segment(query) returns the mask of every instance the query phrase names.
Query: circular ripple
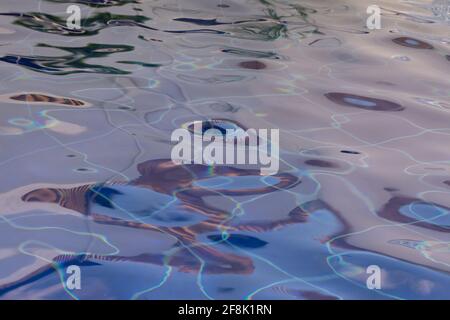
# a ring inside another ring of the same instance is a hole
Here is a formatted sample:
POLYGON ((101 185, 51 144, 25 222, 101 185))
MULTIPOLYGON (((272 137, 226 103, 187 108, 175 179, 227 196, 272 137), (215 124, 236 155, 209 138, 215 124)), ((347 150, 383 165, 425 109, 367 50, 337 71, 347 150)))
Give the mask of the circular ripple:
POLYGON ((404 110, 404 107, 396 103, 387 100, 379 99, 350 94, 344 93, 333 92, 325 94, 328 99, 338 104, 351 107, 359 108, 367 110, 384 111, 400 111, 404 110))
POLYGON ((237 123, 229 120, 215 119, 210 120, 190 122, 182 126, 186 128, 193 134, 203 135, 209 130, 215 130, 219 132, 223 135, 227 135, 227 130, 234 130, 235 133, 237 129, 238 130, 246 130, 237 123), (197 126, 200 124, 202 126, 197 126), (199 129, 202 131, 197 131, 199 129))

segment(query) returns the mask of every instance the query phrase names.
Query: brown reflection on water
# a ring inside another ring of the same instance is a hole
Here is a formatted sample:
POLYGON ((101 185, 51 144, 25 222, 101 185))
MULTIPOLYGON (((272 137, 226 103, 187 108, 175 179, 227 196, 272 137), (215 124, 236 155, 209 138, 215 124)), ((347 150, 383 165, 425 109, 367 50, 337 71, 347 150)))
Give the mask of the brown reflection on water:
MULTIPOLYGON (((202 234, 220 230, 230 232, 242 230, 257 232, 270 231, 290 224, 303 223, 307 221, 308 213, 300 208, 293 210, 287 218, 266 222, 258 221, 235 225, 228 225, 227 221, 230 217, 230 213, 213 207, 204 201, 204 197, 213 195, 244 196, 265 194, 293 188, 301 182, 298 177, 287 174, 280 174, 272 176, 280 181, 272 186, 237 190, 223 189, 210 190, 192 185, 198 179, 221 177, 250 177, 259 175, 259 170, 245 170, 222 166, 212 168, 204 165, 176 165, 170 160, 152 160, 137 165, 141 176, 130 183, 130 185, 151 189, 157 192, 169 195, 173 195, 180 200, 184 209, 189 212, 204 215, 207 219, 196 224, 183 227, 166 227, 147 224, 136 221, 127 221, 97 213, 90 208, 93 199, 98 195, 93 191, 96 185, 86 185, 71 189, 58 189, 50 188, 33 190, 22 197, 24 202, 34 202, 55 203, 65 208, 77 211, 92 218, 93 222, 130 228, 154 230, 176 237, 183 247, 179 247, 175 254, 168 259, 168 264, 178 268, 184 272, 190 272, 199 271, 202 265, 192 253, 209 262, 203 270, 207 273, 220 274, 224 273, 243 274, 253 273, 253 264, 250 258, 230 253, 225 253, 196 241, 197 236, 202 234), (191 246, 190 250, 185 249, 184 246, 191 246)), ((166 258, 164 254, 144 254, 137 257, 103 257, 107 260, 124 260, 162 264, 166 258)))
MULTIPOLYGON (((420 227, 428 229, 446 233, 450 233, 450 225, 446 226, 442 226, 433 224, 426 220, 414 219, 413 217, 409 217, 401 213, 400 208, 413 205, 417 206, 422 205, 426 206, 432 209, 437 209, 449 212, 450 208, 441 206, 435 203, 427 202, 422 201, 424 200, 406 197, 398 196, 394 196, 381 208, 378 214, 382 217, 390 220, 396 222, 408 224, 413 224, 420 227)), ((431 221, 433 221, 435 217, 431 217, 431 221)))
POLYGON ((11 96, 10 99, 25 102, 32 103, 36 102, 37 103, 60 104, 64 105, 80 107, 85 105, 85 103, 79 100, 67 98, 57 97, 41 94, 30 93, 28 94, 22 94, 11 96))
POLYGON ((239 63, 239 66, 246 69, 251 69, 258 70, 265 69, 266 67, 266 66, 263 62, 257 61, 244 61, 239 63))

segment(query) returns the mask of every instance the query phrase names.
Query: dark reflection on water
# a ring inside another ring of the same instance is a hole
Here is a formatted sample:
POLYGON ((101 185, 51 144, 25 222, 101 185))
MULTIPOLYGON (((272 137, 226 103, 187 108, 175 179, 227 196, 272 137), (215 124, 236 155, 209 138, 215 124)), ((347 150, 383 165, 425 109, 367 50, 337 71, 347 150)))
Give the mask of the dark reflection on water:
POLYGON ((122 45, 89 44, 84 47, 60 47, 43 44, 37 44, 36 47, 60 49, 70 54, 56 57, 50 56, 15 56, 9 55, 0 57, 0 61, 20 65, 35 71, 57 75, 63 75, 75 73, 99 73, 122 74, 128 74, 129 72, 112 67, 85 63, 85 59, 100 58, 105 57, 111 54, 119 52, 126 52, 134 50, 132 46, 122 45))
POLYGON ((226 245, 227 244, 229 244, 234 245, 238 247, 251 248, 258 248, 267 245, 267 242, 266 242, 255 237, 247 236, 245 235, 233 234, 226 237, 225 237, 221 235, 214 235, 208 236, 209 239, 216 242, 221 242, 226 245))
POLYGON ((228 49, 223 49, 222 52, 241 56, 246 57, 258 58, 275 59, 280 59, 280 58, 276 53, 268 51, 268 52, 253 50, 248 50, 236 48, 226 48, 228 49))
POLYGON ((96 298, 155 299, 449 299, 450 246, 449 85, 449 24, 435 15, 426 1, 402 3, 382 2, 382 29, 370 30, 365 26, 367 6, 377 4, 366 1, 231 1, 185 1, 81 0, 5 1, 0 6, 0 150, 0 299, 91 299, 96 298), (213 128, 226 137, 228 129, 280 129, 280 171, 266 178, 258 168, 249 166, 187 164, 178 166, 170 160, 172 131, 181 127, 198 136, 213 128), (65 286, 67 266, 81 266, 84 290, 72 291, 65 286), (378 265, 382 270, 382 289, 370 291, 366 286, 367 266, 378 265), (72 30, 66 26, 66 7, 75 4, 81 6, 81 29, 72 30))
POLYGON ((101 30, 109 26, 132 26, 145 27, 142 23, 150 19, 149 18, 142 16, 117 15, 106 12, 98 13, 91 17, 81 20, 82 29, 71 29, 66 26, 66 19, 53 15, 33 12, 31 13, 2 13, 3 16, 14 16, 18 18, 13 23, 32 30, 69 36, 91 36, 97 34, 101 30))
POLYGON ((137 0, 46 0, 48 1, 56 3, 67 3, 65 4, 73 3, 77 3, 87 5, 91 7, 101 7, 118 6, 122 6, 126 4, 138 4, 141 2, 137 0))

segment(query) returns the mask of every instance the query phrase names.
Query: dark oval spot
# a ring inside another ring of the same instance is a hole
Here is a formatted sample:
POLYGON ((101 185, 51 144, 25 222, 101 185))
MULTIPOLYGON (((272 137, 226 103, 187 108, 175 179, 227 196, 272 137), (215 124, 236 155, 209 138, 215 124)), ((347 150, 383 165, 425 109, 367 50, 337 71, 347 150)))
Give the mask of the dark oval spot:
POLYGON ((127 110, 134 111, 136 110, 132 107, 128 106, 119 106, 118 109, 123 110, 127 110))
POLYGON ((342 150, 339 152, 347 154, 353 154, 357 155, 355 154, 360 154, 360 152, 348 150, 342 150))
POLYGON ((450 55, 446 55, 446 58, 449 62, 450 60, 450 55))
POLYGON ((80 172, 94 172, 97 170, 90 168, 78 168, 76 169, 75 170, 75 171, 80 172))
POLYGON ((183 22, 190 23, 203 26, 212 26, 224 24, 224 23, 217 22, 217 19, 203 19, 185 18, 175 18, 174 21, 179 21, 183 22))
POLYGON ((255 60, 253 61, 244 61, 239 63, 239 66, 243 68, 250 69, 258 70, 267 68, 266 67, 266 65, 262 62, 255 60))
POLYGON ((412 48, 423 49, 433 49, 433 46, 427 43, 420 40, 415 39, 407 37, 400 37, 392 40, 395 43, 404 46, 412 48))
MULTIPOLYGON (((267 245, 267 242, 254 237, 244 235, 236 234, 232 234, 227 238, 225 237, 226 241, 222 242, 225 244, 229 243, 238 247, 249 248, 259 248, 264 246, 267 245)), ((208 238, 213 241, 217 242, 224 241, 224 237, 220 234, 216 234, 218 235, 209 235, 208 238)))
POLYGON ((73 154, 69 154, 65 156, 67 157, 72 158, 77 156, 73 154))
POLYGON ((448 186, 450 186, 450 180, 447 180, 442 182, 448 186))
POLYGON ((305 164, 312 166, 319 167, 329 168, 333 168, 337 167, 336 165, 328 161, 316 159, 311 159, 313 160, 309 160, 305 161, 305 164))
POLYGON ((344 93, 335 92, 334 92, 324 94, 330 100, 340 105, 364 109, 366 110, 383 111, 401 111, 405 108, 399 104, 386 100, 367 97, 356 95, 344 93))
POLYGON ((228 8, 231 6, 224 4, 220 4, 218 5, 217 6, 217 7, 224 8, 228 8))
POLYGON ((217 102, 219 103, 214 103, 210 105, 210 108, 215 111, 222 112, 235 112, 239 109, 228 103, 223 103, 217 102))

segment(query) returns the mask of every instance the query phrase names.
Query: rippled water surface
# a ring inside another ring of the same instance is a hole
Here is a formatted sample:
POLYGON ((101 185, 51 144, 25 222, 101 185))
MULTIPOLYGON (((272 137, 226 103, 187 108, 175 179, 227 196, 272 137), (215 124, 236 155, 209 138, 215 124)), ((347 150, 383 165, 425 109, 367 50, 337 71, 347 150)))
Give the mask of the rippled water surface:
POLYGON ((431 1, 310 0, 306 1, 240 0, 72 0, 0 0, 0 299, 450 299, 450 80, 450 23, 431 10, 431 1), (280 129, 280 172, 263 178, 258 169, 240 166, 175 165, 171 160, 171 132, 191 122, 219 119, 224 127, 280 129), (66 28, 67 6, 77 4, 82 12, 81 31, 66 28), (366 8, 375 3, 382 9, 381 30, 368 30, 366 8), (79 265, 82 277, 82 290, 71 290, 66 286, 68 265, 79 265), (381 267, 381 290, 370 290, 365 286, 370 264, 381 267))

